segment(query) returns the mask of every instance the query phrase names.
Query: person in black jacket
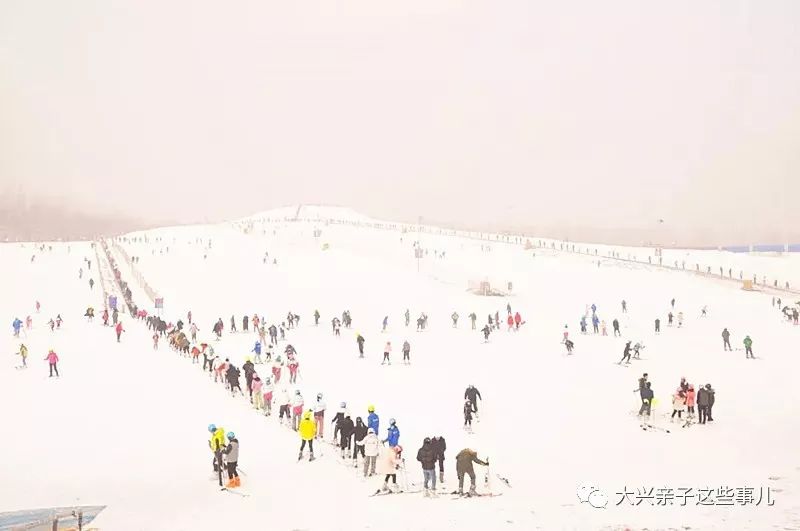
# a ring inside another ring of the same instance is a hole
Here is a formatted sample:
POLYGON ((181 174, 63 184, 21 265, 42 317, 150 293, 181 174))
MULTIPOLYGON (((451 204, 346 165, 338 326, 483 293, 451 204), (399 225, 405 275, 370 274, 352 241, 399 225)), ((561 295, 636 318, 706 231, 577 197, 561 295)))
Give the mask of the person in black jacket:
POLYGON ((250 358, 247 358, 245 363, 243 365, 242 369, 245 373, 246 385, 248 392, 249 398, 252 394, 252 386, 253 376, 255 372, 255 367, 250 358))
POLYGON ((715 401, 715 391, 710 384, 706 384, 705 388, 708 395, 708 399, 707 420, 709 422, 713 421, 712 409, 715 401))
POLYGON ((651 402, 654 396, 654 394, 651 388, 651 382, 644 382, 644 388, 640 391, 640 395, 642 402, 639 412, 640 416, 644 415, 649 417, 651 412, 651 402))
POLYGON ((708 415, 710 396, 705 386, 700 386, 696 395, 696 403, 699 417, 698 422, 700 424, 705 424, 707 419, 708 415))
POLYGON ((349 451, 347 457, 349 457, 351 446, 351 439, 355 429, 354 424, 347 412, 344 419, 338 423, 339 428, 341 456, 344 460, 345 456, 345 450, 349 451))
POLYGON ((436 459, 439 465, 439 481, 443 483, 444 481, 444 463, 446 447, 446 442, 443 436, 434 436, 431 441, 436 452, 436 459))
POLYGON ((359 353, 359 357, 362 358, 364 357, 364 344, 365 340, 363 336, 359 333, 358 332, 356 340, 358 345, 359 353))
MULTIPOLYGON (((357 417, 353 432, 353 438, 355 442, 363 440, 366 437, 368 428, 363 422, 362 417, 357 417)), ((352 455, 354 468, 358 466, 357 459, 359 452, 363 458, 365 458, 365 447, 362 445, 354 444, 352 455)))
POLYGON ((621 365, 624 361, 626 364, 630 364, 631 352, 631 341, 627 341, 625 347, 624 346, 623 356, 619 363, 621 365))
POLYGON ((482 399, 479 391, 474 386, 470 384, 466 390, 464 395, 464 399, 468 399, 472 405, 472 412, 477 414, 478 410, 477 403, 477 399, 482 399))
POLYGON ((234 366, 230 364, 227 370, 226 375, 232 395, 235 395, 237 388, 241 394, 243 394, 240 385, 239 381, 240 373, 239 369, 234 366))
POLYGON ((435 464, 437 459, 437 455, 436 450, 430 438, 425 438, 422 447, 418 450, 417 459, 422 465, 424 480, 425 497, 435 496, 436 484, 435 464), (429 481, 431 486, 429 487, 429 481))

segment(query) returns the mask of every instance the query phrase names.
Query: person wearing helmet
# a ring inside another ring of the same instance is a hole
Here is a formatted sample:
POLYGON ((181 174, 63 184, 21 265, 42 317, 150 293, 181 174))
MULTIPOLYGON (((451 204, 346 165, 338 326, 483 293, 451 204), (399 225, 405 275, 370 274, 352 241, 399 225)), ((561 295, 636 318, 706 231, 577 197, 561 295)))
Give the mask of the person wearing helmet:
POLYGON ((390 425, 387 431, 387 438, 382 442, 388 442, 390 447, 394 447, 398 446, 400 434, 399 428, 396 426, 396 422, 393 418, 388 421, 390 425))
POLYGON ((292 425, 294 431, 298 431, 301 418, 303 414, 304 404, 304 400, 301 393, 299 389, 295 391, 293 399, 292 397, 292 425))
POLYGON ((469 494, 472 495, 477 494, 475 488, 475 474, 473 466, 473 462, 485 466, 489 466, 489 462, 488 457, 485 462, 477 458, 477 452, 468 448, 464 448, 456 457, 458 482, 459 480, 458 494, 462 496, 463 492, 464 475, 469 475, 470 479, 470 487, 469 494))
POLYGON ((291 425, 291 408, 290 410, 291 399, 287 389, 285 388, 281 388, 278 401, 279 407, 279 423, 283 425, 285 416, 287 424, 291 425))
POLYGON ((264 412, 265 416, 271 416, 272 400, 274 387, 272 384, 271 379, 268 377, 264 379, 262 388, 263 398, 263 404, 264 412))
POLYGON ((248 397, 252 397, 252 384, 253 376, 255 372, 255 368, 252 362, 250 357, 247 357, 245 362, 242 367, 242 369, 245 375, 247 391, 248 391, 248 397))
POLYGON ((225 462, 228 475, 229 481, 226 485, 226 488, 240 487, 240 480, 237 469, 239 453, 239 443, 232 431, 227 434, 228 443, 223 452, 225 458, 225 462))
MULTIPOLYGON (((356 445, 362 449, 362 453, 364 456, 364 468, 363 473, 365 478, 376 474, 376 463, 380 445, 379 440, 375 432, 372 428, 367 428, 367 433, 362 439, 356 439, 356 445)), ((360 417, 356 420, 360 422, 360 417)))
POLYGON ((359 452, 364 459, 365 455, 364 446, 357 443, 366 437, 368 428, 362 421, 361 417, 357 417, 353 430, 353 439, 354 443, 353 454, 353 466, 358 467, 357 459, 359 452))
POLYGON ((322 393, 318 393, 317 397, 316 402, 313 409, 314 415, 314 419, 317 431, 316 438, 322 438, 324 429, 324 417, 326 406, 322 393))
POLYGON ((375 412, 375 408, 372 404, 368 408, 368 414, 367 424, 368 428, 372 428, 376 434, 379 433, 379 417, 375 412))
POLYGON ((350 458, 351 448, 351 441, 354 431, 355 426, 348 413, 345 413, 345 418, 339 423, 340 433, 340 437, 339 446, 341 450, 341 456, 343 460, 346 457, 350 458))
POLYGON ((22 363, 22 368, 27 368, 28 349, 24 344, 20 344, 20 347, 18 353, 21 357, 22 363))
POLYGON ((314 459, 313 441, 315 437, 316 431, 315 423, 312 419, 312 410, 309 410, 302 414, 302 420, 300 421, 298 430, 301 438, 301 445, 298 457, 298 461, 302 459, 306 444, 308 444, 310 454, 309 461, 313 461, 314 459))
POLYGON ((401 462, 400 454, 403 449, 399 446, 385 448, 380 451, 377 466, 377 473, 384 476, 384 482, 381 491, 386 493, 391 492, 400 492, 397 483, 397 470, 400 466, 401 462), (392 485, 390 489, 389 482, 390 478, 392 481, 392 485))
POLYGON ((424 497, 436 496, 436 480, 435 467, 437 455, 435 447, 430 438, 426 437, 420 449, 418 450, 417 459, 421 464, 424 477, 424 497))
MULTIPOLYGON (((225 432, 222 427, 218 427, 214 424, 209 424, 208 429, 210 435, 208 443, 210 450, 214 453, 213 466, 214 472, 218 472, 218 452, 221 452, 225 446, 225 432)), ((220 465, 221 461, 219 461, 220 465)))
POLYGON ((255 340, 254 348, 250 351, 255 353, 254 363, 257 364, 261 364, 262 362, 261 356, 262 350, 261 343, 259 340, 255 340))

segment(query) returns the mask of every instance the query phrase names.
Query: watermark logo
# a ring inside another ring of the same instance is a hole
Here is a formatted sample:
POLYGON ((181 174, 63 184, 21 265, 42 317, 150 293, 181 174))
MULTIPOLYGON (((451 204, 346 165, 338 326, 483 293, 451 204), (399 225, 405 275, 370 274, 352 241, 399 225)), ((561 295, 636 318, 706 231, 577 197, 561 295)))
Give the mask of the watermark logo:
POLYGON ((609 500, 605 493, 595 486, 585 484, 579 486, 576 491, 578 499, 582 504, 587 503, 592 507, 598 509, 604 509, 607 505, 609 500))

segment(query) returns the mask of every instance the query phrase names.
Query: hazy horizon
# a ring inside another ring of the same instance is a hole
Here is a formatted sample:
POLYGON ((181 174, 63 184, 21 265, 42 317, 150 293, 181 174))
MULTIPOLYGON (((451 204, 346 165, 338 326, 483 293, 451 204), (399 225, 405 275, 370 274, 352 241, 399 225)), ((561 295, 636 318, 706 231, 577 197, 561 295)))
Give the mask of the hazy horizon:
POLYGON ((232 0, 221 9, 213 2, 95 3, 7 0, 0 7, 0 194, 9 197, 21 193, 92 213, 139 218, 145 223, 220 221, 299 202, 343 205, 377 218, 412 221, 418 217, 461 226, 640 232, 689 241, 700 237, 726 243, 800 239, 800 178, 800 4, 791 1, 679 2, 645 5, 634 1, 553 3, 515 0, 503 3, 416 0, 387 6, 359 0, 337 4, 315 1, 293 4, 232 0))

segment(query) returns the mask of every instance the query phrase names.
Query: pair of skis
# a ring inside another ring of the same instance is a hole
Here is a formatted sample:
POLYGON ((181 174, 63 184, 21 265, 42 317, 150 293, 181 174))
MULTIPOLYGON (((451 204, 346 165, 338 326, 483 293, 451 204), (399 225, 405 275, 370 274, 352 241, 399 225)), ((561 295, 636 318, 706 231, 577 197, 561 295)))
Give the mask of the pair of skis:
POLYGON ((662 431, 667 433, 671 433, 669 429, 658 426, 648 423, 645 422, 640 425, 643 431, 656 430, 662 431))

